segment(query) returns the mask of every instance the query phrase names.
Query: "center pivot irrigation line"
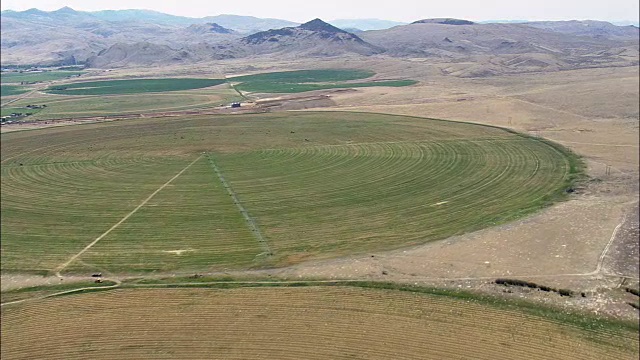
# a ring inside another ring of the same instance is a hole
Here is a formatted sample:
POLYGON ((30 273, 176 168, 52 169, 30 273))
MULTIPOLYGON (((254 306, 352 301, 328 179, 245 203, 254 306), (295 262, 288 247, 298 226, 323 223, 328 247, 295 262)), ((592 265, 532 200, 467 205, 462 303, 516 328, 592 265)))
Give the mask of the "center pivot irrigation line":
POLYGON ((80 256, 116 228, 124 222, 131 216, 135 213, 149 201, 159 192, 182 174, 195 163, 202 158, 203 155, 201 155, 197 158, 178 173, 165 183, 156 190, 150 195, 134 209, 119 221, 106 231, 98 237, 78 253, 74 255, 66 262, 55 269, 56 276, 61 277, 60 272, 69 265, 80 256))
POLYGON ((225 179, 211 156, 207 153, 207 157, 214 171, 225 189, 230 196, 243 217, 252 233, 258 241, 263 247, 264 253, 269 256, 273 255, 273 254, 266 240, 260 231, 254 219, 250 216, 248 212, 243 206, 235 193, 229 185, 225 179))
POLYGON ((249 98, 246 96, 232 84, 232 82, 228 76, 224 75, 224 79, 230 87, 232 89, 238 93, 240 97, 241 97, 245 100, 249 101, 249 98))

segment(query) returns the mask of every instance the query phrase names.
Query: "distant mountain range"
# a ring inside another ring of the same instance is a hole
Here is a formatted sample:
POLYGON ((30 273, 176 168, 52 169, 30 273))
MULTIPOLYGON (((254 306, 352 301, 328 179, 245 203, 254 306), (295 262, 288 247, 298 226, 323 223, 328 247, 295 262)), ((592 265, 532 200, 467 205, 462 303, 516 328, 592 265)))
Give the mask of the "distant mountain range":
POLYGON ((2 64, 86 64, 93 67, 112 67, 190 63, 256 56, 303 57, 351 56, 430 57, 445 61, 470 61, 498 57, 479 68, 467 67, 464 73, 451 72, 458 76, 482 76, 505 71, 535 71, 600 66, 625 66, 638 64, 638 28, 633 26, 619 26, 599 21, 566 21, 484 24, 453 18, 422 19, 409 24, 373 19, 351 20, 336 20, 331 24, 318 19, 302 24, 282 20, 230 15, 195 18, 182 17, 146 10, 129 10, 89 12, 76 11, 67 7, 49 13, 35 9, 20 12, 4 11, 0 14, 1 34, 0 41, 2 64))
MULTIPOLYGON (((132 65, 153 65, 177 62, 191 62, 265 55, 276 55, 280 57, 314 57, 337 56, 350 54, 366 56, 384 52, 384 50, 366 42, 356 35, 337 28, 319 19, 315 19, 302 25, 269 30, 256 33, 243 37, 237 37, 233 40, 221 41, 209 44, 203 43, 193 44, 179 48, 145 42, 129 44, 118 43, 87 59, 86 63, 92 67, 112 67, 132 65)), ((188 29, 200 29, 201 25, 192 25, 188 29)))
MULTIPOLYGON (((561 21, 542 21, 522 20, 482 20, 477 22, 482 24, 497 23, 525 23, 546 22, 563 22, 561 21)), ((608 23, 618 26, 631 26, 640 27, 640 21, 609 21, 608 23)), ((585 21, 592 21, 590 20, 582 20, 585 21)))
POLYGON ((332 20, 327 22, 334 26, 335 26, 344 30, 353 29, 361 31, 374 30, 381 30, 390 28, 396 26, 402 25, 406 25, 407 23, 392 21, 377 19, 338 19, 332 20))
POLYGON ((574 21, 549 21, 527 22, 526 25, 555 32, 580 36, 594 37, 595 38, 600 37, 610 39, 619 38, 624 39, 637 34, 639 28, 632 25, 624 26, 617 26, 608 22, 588 20, 582 21, 574 21))
MULTIPOLYGON (((215 23, 240 33, 250 34, 255 32, 278 28, 296 26, 301 24, 294 22, 280 19, 260 18, 249 16, 229 15, 225 14, 221 15, 196 18, 172 15, 150 10, 105 10, 92 12, 76 11, 67 6, 58 10, 49 12, 33 9, 19 12, 10 10, 2 11, 2 16, 27 20, 61 20, 73 17, 77 20, 90 21, 100 20, 110 22, 144 22, 167 26, 174 26, 183 27, 195 24, 215 23)), ((407 23, 377 19, 337 19, 328 22, 339 28, 347 28, 356 29, 360 31, 384 29, 407 23)))
POLYGON ((44 22, 55 22, 65 20, 74 20, 79 22, 92 23, 106 22, 115 23, 127 23, 131 22, 148 23, 169 27, 184 27, 195 24, 214 23, 241 33, 249 33, 281 27, 298 25, 298 23, 285 20, 233 15, 222 15, 194 18, 172 15, 150 10, 107 10, 92 12, 77 11, 67 7, 55 11, 47 12, 36 9, 30 9, 22 12, 7 10, 0 13, 2 17, 31 21, 44 22))

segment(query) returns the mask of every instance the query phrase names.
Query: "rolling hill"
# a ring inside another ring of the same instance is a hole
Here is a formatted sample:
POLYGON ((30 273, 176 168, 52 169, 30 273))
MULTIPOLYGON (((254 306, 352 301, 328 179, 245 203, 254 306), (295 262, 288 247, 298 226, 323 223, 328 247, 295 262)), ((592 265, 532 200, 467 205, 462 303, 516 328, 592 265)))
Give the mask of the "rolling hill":
POLYGON ((523 24, 478 24, 458 19, 425 19, 406 25, 384 30, 364 32, 360 34, 363 40, 386 50, 385 54, 396 57, 414 57, 437 58, 450 61, 475 60, 478 64, 467 68, 457 75, 464 76, 486 76, 496 72, 509 71, 519 72, 524 71, 556 70, 589 67, 610 66, 625 66, 637 64, 638 50, 638 35, 631 33, 609 38, 580 36, 562 31, 541 28, 523 24), (490 61, 486 57, 493 57, 490 61))
POLYGON ((640 29, 634 25, 624 26, 617 26, 608 22, 588 20, 584 21, 550 21, 528 22, 526 25, 540 29, 550 30, 550 31, 579 36, 586 36, 596 38, 621 39, 637 38, 640 29))
POLYGON ((368 43, 356 35, 340 29, 319 19, 315 19, 296 27, 289 27, 261 32, 244 37, 240 41, 251 54, 273 53, 288 54, 294 53, 298 55, 315 56, 336 56, 350 53, 362 55, 369 55, 381 53, 385 50, 368 43))

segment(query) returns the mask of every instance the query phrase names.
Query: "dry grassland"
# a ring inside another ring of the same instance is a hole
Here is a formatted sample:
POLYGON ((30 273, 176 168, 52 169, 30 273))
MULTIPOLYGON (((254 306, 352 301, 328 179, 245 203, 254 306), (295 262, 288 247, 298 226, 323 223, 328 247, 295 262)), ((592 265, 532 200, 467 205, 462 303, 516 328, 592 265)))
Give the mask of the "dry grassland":
POLYGON ((416 359, 468 358, 481 359, 637 359, 638 353, 637 334, 620 330, 592 332, 512 310, 500 310, 490 306, 438 296, 372 289, 312 287, 308 288, 262 288, 225 290, 203 289, 148 289, 120 290, 76 296, 65 296, 2 308, 2 359, 78 359, 82 358, 103 359, 123 358, 150 359, 416 359))

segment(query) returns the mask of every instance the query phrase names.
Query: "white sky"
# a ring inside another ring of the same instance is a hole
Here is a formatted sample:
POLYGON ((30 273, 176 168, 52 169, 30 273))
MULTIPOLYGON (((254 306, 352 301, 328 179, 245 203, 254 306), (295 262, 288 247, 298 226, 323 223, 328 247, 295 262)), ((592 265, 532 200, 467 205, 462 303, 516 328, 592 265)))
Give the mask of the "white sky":
POLYGON ((304 22, 317 17, 326 20, 349 18, 373 18, 409 22, 425 18, 444 17, 452 17, 473 20, 552 20, 587 19, 611 21, 624 20, 638 21, 640 9, 638 0, 494 0, 487 1, 465 0, 395 0, 391 1, 369 0, 321 0, 315 1, 293 0, 228 0, 224 1, 190 0, 168 1, 152 0, 1 0, 1 9, 23 10, 34 8, 49 11, 68 6, 76 10, 93 11, 109 9, 149 9, 176 15, 199 17, 227 14, 246 15, 284 19, 299 22, 304 22))

